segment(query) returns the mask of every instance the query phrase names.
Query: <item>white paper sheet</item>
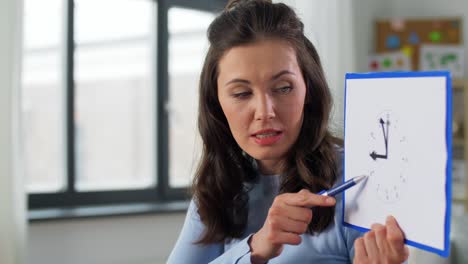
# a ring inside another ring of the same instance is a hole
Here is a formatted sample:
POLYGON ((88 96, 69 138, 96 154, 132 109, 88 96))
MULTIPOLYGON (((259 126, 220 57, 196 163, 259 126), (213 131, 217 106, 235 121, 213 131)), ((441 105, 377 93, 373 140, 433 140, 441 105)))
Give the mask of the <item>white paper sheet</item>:
POLYGON ((345 129, 345 180, 362 174, 370 175, 365 183, 347 190, 345 196, 345 207, 344 222, 359 227, 369 229, 373 223, 385 223, 386 216, 393 215, 405 233, 406 239, 438 249, 443 250, 445 239, 447 153, 446 134, 446 112, 447 108, 446 95, 446 76, 417 77, 346 79, 345 129), (370 154, 375 151, 375 161, 370 154), (387 153, 385 147, 385 138, 387 138, 387 153), (383 121, 383 125, 380 124, 380 117, 383 121))

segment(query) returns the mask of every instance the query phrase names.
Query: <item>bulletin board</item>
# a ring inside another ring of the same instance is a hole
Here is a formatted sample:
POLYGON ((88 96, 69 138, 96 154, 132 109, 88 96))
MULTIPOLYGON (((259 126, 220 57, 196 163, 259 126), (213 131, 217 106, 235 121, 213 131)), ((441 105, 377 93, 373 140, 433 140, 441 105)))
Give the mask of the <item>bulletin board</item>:
POLYGON ((376 33, 375 37, 376 45, 376 53, 383 53, 400 51, 406 54, 410 59, 412 70, 419 70, 420 52, 421 44, 462 45, 462 22, 461 18, 442 18, 440 19, 398 19, 378 20, 375 25, 376 33))

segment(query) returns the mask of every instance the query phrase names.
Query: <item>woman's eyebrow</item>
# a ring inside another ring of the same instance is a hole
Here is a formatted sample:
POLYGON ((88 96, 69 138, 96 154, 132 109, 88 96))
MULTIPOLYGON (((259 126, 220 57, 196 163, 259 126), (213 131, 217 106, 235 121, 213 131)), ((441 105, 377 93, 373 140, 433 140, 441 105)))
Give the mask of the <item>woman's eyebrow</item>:
MULTIPOLYGON (((278 73, 272 76, 271 81, 272 79, 272 81, 277 79, 283 75, 287 74, 296 75, 292 72, 287 70, 283 70, 278 73)), ((233 83, 239 83, 250 84, 250 81, 244 79, 236 78, 229 81, 224 85, 227 85, 233 83)))
POLYGON ((287 70, 283 70, 278 73, 274 75, 273 76, 271 79, 271 80, 275 80, 282 76, 283 75, 287 74, 296 75, 292 72, 287 70))
POLYGON ((229 84, 238 82, 237 83, 251 84, 250 83, 250 81, 243 79, 242 79, 237 78, 233 79, 229 81, 224 85, 227 86, 229 84))

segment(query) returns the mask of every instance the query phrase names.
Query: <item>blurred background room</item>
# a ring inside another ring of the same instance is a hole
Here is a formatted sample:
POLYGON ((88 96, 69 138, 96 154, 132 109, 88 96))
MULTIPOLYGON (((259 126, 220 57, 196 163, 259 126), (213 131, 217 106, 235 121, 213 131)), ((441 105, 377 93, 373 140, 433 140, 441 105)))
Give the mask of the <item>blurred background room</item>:
MULTIPOLYGON (((199 75, 208 46, 205 30, 227 0, 0 0, 0 264, 150 264, 165 263, 182 227, 189 200, 189 187, 200 151, 200 142, 196 125, 199 75)), ((318 49, 335 101, 332 123, 335 133, 343 135, 344 76, 348 72, 399 70, 447 69, 453 73, 453 181, 451 253, 447 259, 412 248, 409 263, 468 263, 468 128, 468 106, 468 85, 467 54, 468 0, 286 0, 280 1, 293 6, 304 22, 306 34, 318 49)))

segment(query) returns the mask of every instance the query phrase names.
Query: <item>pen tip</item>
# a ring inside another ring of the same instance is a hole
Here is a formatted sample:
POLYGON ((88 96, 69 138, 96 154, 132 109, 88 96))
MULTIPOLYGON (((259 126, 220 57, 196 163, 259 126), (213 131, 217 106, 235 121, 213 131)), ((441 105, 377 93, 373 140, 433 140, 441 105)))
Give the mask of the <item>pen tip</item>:
POLYGON ((355 179, 355 182, 359 182, 367 178, 369 176, 365 175, 359 175, 361 176, 357 176, 355 179))

